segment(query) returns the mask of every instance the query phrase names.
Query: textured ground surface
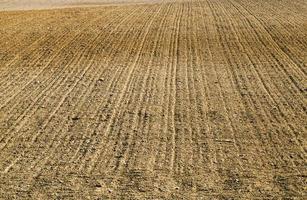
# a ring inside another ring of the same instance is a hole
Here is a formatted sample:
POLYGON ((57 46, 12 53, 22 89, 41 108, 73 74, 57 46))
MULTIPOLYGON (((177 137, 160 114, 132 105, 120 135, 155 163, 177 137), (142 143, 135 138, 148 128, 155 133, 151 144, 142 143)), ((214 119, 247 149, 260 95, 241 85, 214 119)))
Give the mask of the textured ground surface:
POLYGON ((307 6, 305 0, 199 0, 183 1, 175 0, 145 4, 128 4, 99 7, 50 10, 0 12, 0 199, 202 199, 305 198, 307 185, 306 157, 307 145, 306 141, 307 49, 307 6))

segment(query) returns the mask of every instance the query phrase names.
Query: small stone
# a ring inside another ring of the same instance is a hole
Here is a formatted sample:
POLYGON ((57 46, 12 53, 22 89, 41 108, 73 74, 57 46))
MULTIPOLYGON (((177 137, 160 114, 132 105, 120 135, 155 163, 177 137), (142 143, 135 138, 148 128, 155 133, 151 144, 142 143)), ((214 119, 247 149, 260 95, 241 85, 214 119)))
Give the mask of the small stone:
POLYGON ((75 116, 71 118, 73 121, 79 120, 81 118, 77 116, 75 116))

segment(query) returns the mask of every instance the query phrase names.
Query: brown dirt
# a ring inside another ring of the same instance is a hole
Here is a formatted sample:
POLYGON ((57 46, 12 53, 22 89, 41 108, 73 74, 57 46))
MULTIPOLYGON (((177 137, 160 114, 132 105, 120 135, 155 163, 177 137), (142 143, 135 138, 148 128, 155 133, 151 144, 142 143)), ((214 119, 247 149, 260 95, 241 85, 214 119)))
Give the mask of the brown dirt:
POLYGON ((307 43, 307 6, 305 0, 197 0, 185 1, 176 0, 137 5, 127 4, 102 7, 0 12, 0 199, 283 199, 305 199, 307 185, 306 157, 307 145, 306 141, 307 43))

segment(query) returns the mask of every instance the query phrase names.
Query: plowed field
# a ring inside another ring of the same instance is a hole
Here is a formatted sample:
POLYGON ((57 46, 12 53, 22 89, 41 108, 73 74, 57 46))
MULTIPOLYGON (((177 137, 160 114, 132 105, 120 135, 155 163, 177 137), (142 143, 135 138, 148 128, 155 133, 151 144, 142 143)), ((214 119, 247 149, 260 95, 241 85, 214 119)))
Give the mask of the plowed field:
POLYGON ((102 4, 97 1, 71 8, 36 10, 19 10, 0 0, 0 6, 12 11, 0 11, 0 199, 279 199, 283 198, 305 199, 307 187, 307 141, 307 100, 307 2, 303 0, 203 0, 132 1, 107 1, 102 4))

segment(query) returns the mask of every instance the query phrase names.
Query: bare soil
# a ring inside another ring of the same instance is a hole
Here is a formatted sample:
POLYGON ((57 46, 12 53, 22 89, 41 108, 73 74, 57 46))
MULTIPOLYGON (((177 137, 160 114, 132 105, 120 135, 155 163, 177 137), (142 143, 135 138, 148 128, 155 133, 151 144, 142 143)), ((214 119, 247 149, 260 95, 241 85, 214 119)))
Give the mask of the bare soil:
POLYGON ((307 4, 305 0, 179 0, 115 3, 108 0, 109 6, 97 6, 101 1, 86 1, 96 6, 87 8, 79 1, 39 1, 42 6, 33 3, 13 5, 15 1, 0 1, 0 8, 7 11, 0 12, 0 199, 302 199, 306 198, 307 180, 306 160, 307 144, 306 140, 307 118, 306 108, 307 84, 307 4), (62 2, 74 8, 50 9, 63 6, 62 2), (24 8, 28 11, 19 11, 24 8))

